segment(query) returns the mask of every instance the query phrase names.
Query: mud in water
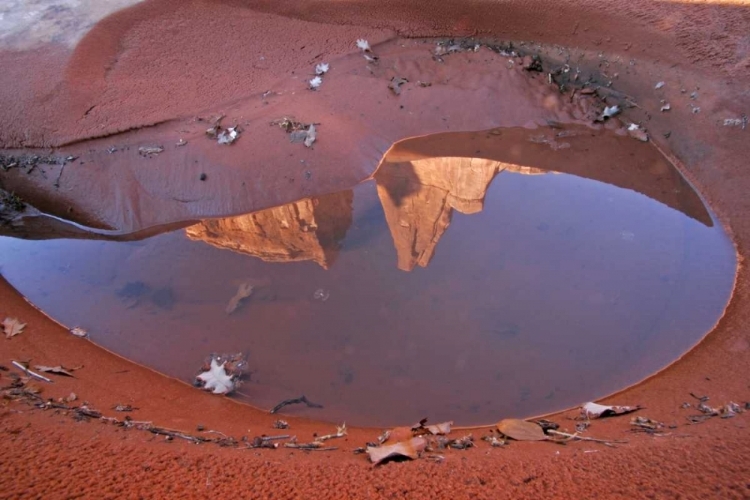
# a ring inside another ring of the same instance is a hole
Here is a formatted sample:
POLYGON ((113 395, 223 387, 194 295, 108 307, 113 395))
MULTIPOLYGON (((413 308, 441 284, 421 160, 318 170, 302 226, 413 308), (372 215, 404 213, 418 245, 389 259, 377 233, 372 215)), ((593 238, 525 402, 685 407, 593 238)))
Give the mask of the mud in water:
POLYGON ((26 239, 0 237, 0 264, 4 276, 37 306, 65 325, 86 327, 94 341, 118 353, 189 382, 210 352, 246 352, 251 372, 238 397, 260 407, 270 408, 283 399, 304 394, 325 409, 290 408, 290 412, 361 425, 404 424, 425 417, 483 424, 505 416, 528 416, 564 408, 614 391, 652 374, 690 349, 717 321, 730 297, 736 262, 732 245, 689 184, 651 145, 604 131, 552 128, 548 129, 495 129, 483 132, 442 134, 404 141, 392 148, 371 180, 349 189, 241 216, 192 223, 173 221, 171 232, 115 236, 99 233, 58 234, 48 225, 38 232, 28 225, 26 239))

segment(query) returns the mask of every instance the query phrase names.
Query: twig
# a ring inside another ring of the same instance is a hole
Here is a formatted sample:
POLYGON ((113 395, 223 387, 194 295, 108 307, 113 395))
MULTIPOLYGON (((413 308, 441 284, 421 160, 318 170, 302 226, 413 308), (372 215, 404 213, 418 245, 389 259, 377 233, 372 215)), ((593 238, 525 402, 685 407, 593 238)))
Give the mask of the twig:
POLYGON ((263 441, 272 441, 279 440, 288 439, 292 436, 290 435, 279 435, 275 436, 262 436, 261 439, 263 441))
POLYGON ((308 451, 333 451, 339 449, 336 447, 324 447, 321 442, 313 442, 311 443, 305 443, 301 444, 293 443, 285 443, 284 446, 286 448, 290 448, 303 450, 308 451))
POLYGON ((32 371, 26 367, 22 364, 16 361, 12 361, 13 365, 21 370, 28 375, 37 379, 45 381, 49 383, 54 383, 51 379, 32 371))
POLYGON ((314 403, 310 401, 303 395, 298 398, 288 399, 281 402, 272 409, 270 411, 271 414, 277 413, 281 409, 286 406, 296 404, 305 404, 311 408, 323 408, 323 406, 319 404, 314 403))
POLYGON ((547 430, 548 434, 556 435, 564 437, 568 440, 577 440, 593 442, 604 444, 604 445, 614 447, 613 444, 626 444, 628 441, 610 440, 598 439, 589 437, 581 436, 577 434, 571 434, 559 431, 553 430, 547 430))
POLYGON ((337 431, 335 434, 331 434, 320 436, 315 439, 316 442, 323 442, 327 440, 343 437, 347 435, 347 430, 345 422, 341 427, 337 427, 337 431))

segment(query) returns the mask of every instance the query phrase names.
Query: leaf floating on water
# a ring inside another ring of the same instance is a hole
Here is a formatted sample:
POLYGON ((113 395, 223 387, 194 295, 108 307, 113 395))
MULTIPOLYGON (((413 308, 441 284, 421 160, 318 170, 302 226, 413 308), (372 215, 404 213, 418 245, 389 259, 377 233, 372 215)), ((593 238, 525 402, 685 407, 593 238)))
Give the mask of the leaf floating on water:
POLYGON ((591 402, 588 402, 581 407, 581 413, 585 418, 593 419, 630 413, 641 409, 641 406, 611 406, 603 405, 591 402))
POLYGON ((16 318, 6 317, 2 324, 6 338, 9 339, 23 332, 23 330, 27 323, 22 323, 16 318))
POLYGON ((251 296, 254 290, 254 286, 248 283, 242 283, 235 294, 230 300, 225 310, 227 314, 232 314, 241 304, 243 300, 251 296))
POLYGON ((500 433, 509 438, 520 441, 540 441, 549 439, 545 434, 541 426, 537 424, 518 419, 504 419, 497 423, 497 429, 500 433))
POLYGON ((202 368, 200 373, 196 376, 195 385, 215 394, 227 394, 233 391, 240 382, 240 378, 246 367, 246 362, 242 353, 231 355, 212 355, 202 368))
POLYGON ((74 377, 72 373, 60 365, 52 367, 49 366, 35 365, 35 369, 41 372, 46 373, 52 373, 69 377, 74 377))
POLYGON ((70 328, 70 333, 77 337, 82 338, 88 338, 88 331, 80 327, 75 327, 71 329, 70 328))
POLYGON ((403 78, 397 77, 393 77, 390 82, 388 87, 397 95, 400 95, 401 91, 401 87, 404 83, 408 83, 408 80, 403 78))
POLYGON ((410 459, 415 459, 419 458, 419 454, 427 448, 427 440, 422 437, 415 437, 407 441, 401 442, 390 445, 386 445, 377 447, 367 446, 366 451, 372 463, 376 465, 382 463, 387 460, 393 458, 402 457, 410 459))

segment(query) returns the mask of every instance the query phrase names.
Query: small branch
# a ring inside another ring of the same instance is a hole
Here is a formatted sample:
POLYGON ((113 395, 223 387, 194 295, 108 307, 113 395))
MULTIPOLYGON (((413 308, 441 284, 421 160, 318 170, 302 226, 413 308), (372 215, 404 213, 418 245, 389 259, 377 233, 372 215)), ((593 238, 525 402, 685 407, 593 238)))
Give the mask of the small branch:
POLYGON ((261 437, 261 440, 266 442, 271 441, 279 440, 288 439, 292 436, 290 435, 279 435, 275 436, 265 436, 261 437))
POLYGON ((341 427, 337 426, 337 430, 336 434, 330 434, 318 437, 315 440, 315 442, 323 442, 327 440, 343 437, 347 435, 347 430, 345 422, 341 427))
POLYGON ((42 375, 32 371, 26 367, 22 364, 16 361, 12 361, 13 365, 21 370, 29 376, 30 376, 49 383, 53 383, 52 380, 42 375))
POLYGON ((311 443, 305 443, 301 444, 293 443, 285 443, 283 447, 288 448, 298 449, 306 451, 333 451, 339 449, 336 447, 324 447, 321 442, 313 442, 311 443))
POLYGON ((298 398, 288 399, 281 402, 272 409, 270 411, 271 414, 277 413, 280 410, 286 406, 296 404, 304 404, 311 408, 323 408, 323 406, 319 404, 314 403, 310 401, 303 395, 298 398))
POLYGON ((553 430, 547 430, 548 435, 549 434, 561 436, 567 438, 565 441, 570 440, 577 440, 593 442, 599 443, 603 444, 607 446, 614 447, 614 444, 626 444, 628 441, 609 440, 592 438, 590 437, 581 436, 577 434, 571 434, 559 431, 553 430))

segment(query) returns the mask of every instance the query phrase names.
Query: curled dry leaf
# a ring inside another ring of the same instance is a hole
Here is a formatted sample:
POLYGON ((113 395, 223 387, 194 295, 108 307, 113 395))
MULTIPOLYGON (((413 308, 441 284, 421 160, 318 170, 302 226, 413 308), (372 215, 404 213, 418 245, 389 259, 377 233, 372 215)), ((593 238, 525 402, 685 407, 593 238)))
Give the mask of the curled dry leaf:
POLYGON ((417 459, 422 451, 424 451, 427 445, 427 440, 422 437, 414 437, 407 441, 396 443, 392 445, 387 445, 376 447, 367 446, 366 451, 372 463, 377 465, 391 458, 402 457, 413 459, 417 459))
POLYGON ((243 300, 251 296, 253 292, 254 288, 252 284, 246 283, 242 283, 235 294, 230 300, 225 310, 227 314, 232 314, 241 304, 243 300))
POLYGON ((12 318, 8 317, 2 322, 4 332, 7 340, 21 333, 26 325, 26 323, 22 323, 16 318, 12 318))
POLYGON ((518 419, 504 419, 497 423, 497 429, 500 433, 509 438, 520 441, 540 441, 550 439, 545 434, 541 426, 537 424, 518 419))
POLYGON ((587 418, 593 419, 616 415, 620 415, 633 412, 641 409, 641 406, 611 406, 596 404, 598 403, 588 402, 581 407, 581 415, 587 418))
POLYGON ((52 367, 49 366, 35 365, 35 369, 41 372, 46 373, 52 373, 69 377, 74 377, 70 372, 60 365, 52 367))

